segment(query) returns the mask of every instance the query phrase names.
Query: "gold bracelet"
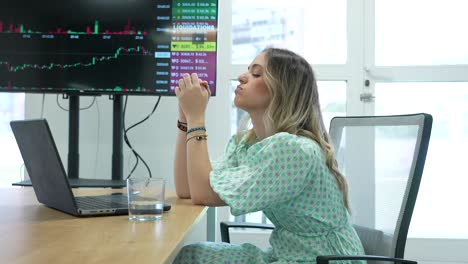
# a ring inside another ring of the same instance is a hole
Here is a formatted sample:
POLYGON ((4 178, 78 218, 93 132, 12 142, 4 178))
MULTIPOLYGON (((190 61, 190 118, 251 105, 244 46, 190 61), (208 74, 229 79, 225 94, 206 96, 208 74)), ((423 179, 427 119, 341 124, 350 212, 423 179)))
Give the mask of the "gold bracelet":
POLYGON ((207 134, 200 134, 198 135, 194 135, 187 138, 186 142, 187 144, 190 140, 195 138, 197 141, 206 140, 207 140, 208 136, 207 134))

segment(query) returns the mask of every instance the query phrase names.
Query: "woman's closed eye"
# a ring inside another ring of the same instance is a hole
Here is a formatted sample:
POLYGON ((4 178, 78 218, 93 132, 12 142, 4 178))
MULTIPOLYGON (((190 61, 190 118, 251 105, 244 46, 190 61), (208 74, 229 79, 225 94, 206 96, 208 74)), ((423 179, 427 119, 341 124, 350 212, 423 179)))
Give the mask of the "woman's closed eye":
POLYGON ((261 77, 261 74, 253 73, 252 72, 252 76, 255 78, 261 77))

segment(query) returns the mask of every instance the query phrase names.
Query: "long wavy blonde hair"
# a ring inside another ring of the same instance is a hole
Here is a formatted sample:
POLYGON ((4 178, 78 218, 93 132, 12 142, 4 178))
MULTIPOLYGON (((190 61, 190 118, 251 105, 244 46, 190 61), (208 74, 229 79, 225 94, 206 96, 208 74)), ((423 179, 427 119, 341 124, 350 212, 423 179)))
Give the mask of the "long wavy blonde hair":
MULTIPOLYGON (((267 135, 272 135, 279 132, 286 132, 292 134, 308 137, 317 142, 326 155, 326 165, 333 174, 342 193, 345 207, 350 210, 348 195, 348 186, 345 178, 338 169, 338 166, 328 133, 324 125, 319 100, 318 90, 316 80, 311 66, 305 59, 293 52, 285 49, 268 48, 263 51, 265 55, 266 66, 265 64, 264 80, 272 99, 265 113, 264 120, 267 135)), ((256 141, 256 135, 252 129, 247 132, 247 142, 252 143, 256 141)))

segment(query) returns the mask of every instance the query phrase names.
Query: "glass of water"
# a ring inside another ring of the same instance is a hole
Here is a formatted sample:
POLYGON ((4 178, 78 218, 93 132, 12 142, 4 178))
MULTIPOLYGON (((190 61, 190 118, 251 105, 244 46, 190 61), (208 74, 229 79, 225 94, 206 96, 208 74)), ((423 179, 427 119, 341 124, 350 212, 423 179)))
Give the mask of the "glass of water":
POLYGON ((160 219, 162 217, 164 206, 165 180, 162 178, 129 178, 127 181, 128 203, 129 220, 136 221, 152 221, 160 219))

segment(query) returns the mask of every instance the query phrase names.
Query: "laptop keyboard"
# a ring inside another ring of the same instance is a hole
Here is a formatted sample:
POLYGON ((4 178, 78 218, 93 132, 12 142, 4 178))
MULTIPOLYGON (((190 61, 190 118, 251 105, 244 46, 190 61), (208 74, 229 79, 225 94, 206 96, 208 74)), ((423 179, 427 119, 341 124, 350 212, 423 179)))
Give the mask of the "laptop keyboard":
POLYGON ((76 202, 78 206, 78 208, 83 209, 98 209, 121 208, 128 208, 128 200, 126 195, 102 195, 100 196, 81 196, 75 197, 76 202))

